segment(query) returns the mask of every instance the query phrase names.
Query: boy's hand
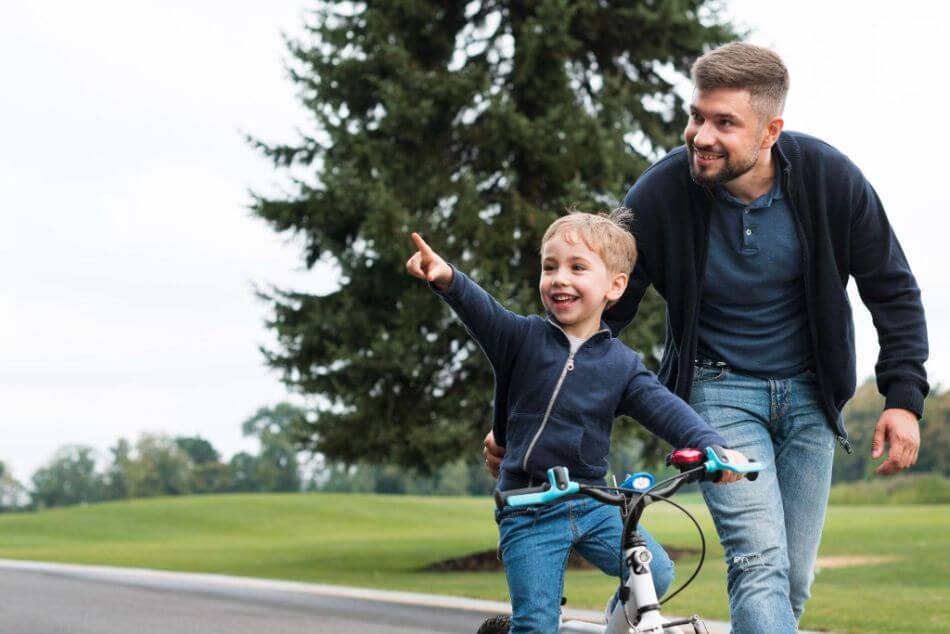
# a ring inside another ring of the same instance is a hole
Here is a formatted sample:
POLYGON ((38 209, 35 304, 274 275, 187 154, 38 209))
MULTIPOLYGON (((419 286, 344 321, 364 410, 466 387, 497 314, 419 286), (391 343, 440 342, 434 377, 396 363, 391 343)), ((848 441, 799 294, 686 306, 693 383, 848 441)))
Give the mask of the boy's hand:
POLYGON ((429 282, 439 290, 443 290, 448 287, 452 280, 454 275, 452 267, 445 262, 442 258, 431 249, 418 233, 412 232, 411 237, 416 246, 418 251, 412 255, 405 265, 409 274, 429 282))
MULTIPOLYGON (((729 449, 722 449, 729 463, 737 466, 749 464, 749 460, 741 453, 737 451, 729 449)), ((722 470, 720 479, 715 483, 720 484, 725 484, 741 480, 744 476, 744 474, 726 470, 722 470)))

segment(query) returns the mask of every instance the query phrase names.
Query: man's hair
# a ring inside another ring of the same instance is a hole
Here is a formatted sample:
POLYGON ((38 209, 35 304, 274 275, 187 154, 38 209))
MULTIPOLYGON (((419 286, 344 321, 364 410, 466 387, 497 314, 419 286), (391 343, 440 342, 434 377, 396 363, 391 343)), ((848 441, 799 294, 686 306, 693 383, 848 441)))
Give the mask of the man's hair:
POLYGON ((610 273, 630 273, 635 265, 637 254, 636 241, 628 228, 633 222, 633 213, 628 209, 621 207, 609 213, 593 214, 570 210, 568 214, 554 221, 547 229, 542 239, 542 246, 555 236, 560 236, 571 245, 579 239, 601 257, 610 273))
POLYGON ((767 117, 777 116, 782 113, 789 86, 789 76, 787 68, 776 53, 766 48, 746 43, 733 42, 712 50, 699 58, 691 67, 691 75, 695 88, 701 91, 708 91, 722 88, 743 89, 749 90, 754 108, 767 117))

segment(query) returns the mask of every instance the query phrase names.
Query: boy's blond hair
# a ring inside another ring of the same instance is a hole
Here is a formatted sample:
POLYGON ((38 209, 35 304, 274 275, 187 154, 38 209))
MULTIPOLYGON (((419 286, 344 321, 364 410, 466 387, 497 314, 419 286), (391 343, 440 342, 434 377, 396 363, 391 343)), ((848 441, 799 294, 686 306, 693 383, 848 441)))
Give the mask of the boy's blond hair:
POLYGON ((628 274, 633 270, 637 255, 636 242, 628 227, 632 224, 633 214, 629 209, 621 207, 614 210, 608 214, 604 213, 594 214, 573 210, 555 221, 548 227, 542 239, 542 246, 555 236, 562 236, 565 241, 571 244, 578 240, 583 241, 589 249, 601 257, 610 273, 621 273, 628 274))

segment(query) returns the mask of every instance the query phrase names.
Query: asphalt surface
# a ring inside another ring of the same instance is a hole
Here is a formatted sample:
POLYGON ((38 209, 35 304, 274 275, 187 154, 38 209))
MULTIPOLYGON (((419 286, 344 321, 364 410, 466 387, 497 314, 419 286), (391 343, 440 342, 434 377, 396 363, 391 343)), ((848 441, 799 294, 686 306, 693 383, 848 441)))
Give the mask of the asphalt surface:
POLYGON ((257 633, 280 634, 328 633, 351 634, 474 633, 486 615, 475 612, 336 597, 315 596, 302 593, 256 589, 196 587, 111 580, 73 573, 0 569, 0 631, 4 634, 166 634, 170 633, 233 634, 257 633))
MULTIPOLYGON (((509 607, 504 603, 456 597, 210 574, 38 562, 0 559, 0 634, 219 634, 246 634, 262 632, 277 634, 435 634, 473 633, 487 616, 507 611, 509 607)), ((595 611, 565 609, 564 618, 599 622, 601 614, 595 611)), ((706 620, 708 634, 728 634, 730 624, 706 620)))

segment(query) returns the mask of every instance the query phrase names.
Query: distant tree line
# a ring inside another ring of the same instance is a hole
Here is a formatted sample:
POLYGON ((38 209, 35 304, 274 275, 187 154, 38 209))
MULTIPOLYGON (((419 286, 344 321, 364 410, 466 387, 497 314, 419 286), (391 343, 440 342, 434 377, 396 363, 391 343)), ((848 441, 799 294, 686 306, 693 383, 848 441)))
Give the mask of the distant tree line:
MULTIPOLYGON (((21 484, 0 461, 0 512, 31 510, 108 501, 159 496, 218 493, 315 491, 322 492, 430 495, 484 495, 490 493, 495 483, 484 469, 477 446, 472 447, 470 453, 427 474, 389 463, 385 464, 329 462, 318 456, 301 461, 301 453, 291 430, 305 411, 286 402, 261 409, 241 424, 244 435, 259 439, 259 453, 239 452, 226 461, 209 441, 199 436, 142 435, 134 444, 123 438, 110 448, 107 460, 101 461, 92 447, 77 445, 63 446, 48 463, 34 473, 29 486, 21 484)), ((875 424, 884 403, 871 379, 860 386, 845 412, 846 423, 855 451, 850 457, 841 452, 836 456, 833 479, 837 483, 872 479, 878 462, 870 459, 870 447, 875 424)), ((926 401, 925 414, 921 422, 921 449, 917 464, 909 471, 950 476, 950 391, 936 387, 926 401)), ((611 472, 619 476, 631 470, 661 470, 661 455, 633 435, 620 430, 616 433, 610 458, 611 472)))
POLYGON ((158 434, 144 434, 134 444, 122 437, 110 448, 104 469, 100 469, 97 453, 93 448, 81 445, 68 445, 59 449, 50 461, 33 474, 26 508, 37 509, 145 497, 215 493, 297 491, 302 487, 296 449, 286 430, 289 420, 300 412, 294 406, 286 403, 270 408, 262 408, 242 424, 244 436, 257 438, 261 444, 258 455, 241 451, 226 461, 209 441, 199 436, 170 436, 158 434))
POLYGON ((242 423, 243 435, 258 439, 261 447, 257 455, 240 451, 226 461, 211 442, 199 436, 171 436, 159 434, 143 434, 135 443, 121 437, 108 451, 108 457, 102 461, 94 448, 82 445, 62 446, 50 460, 33 474, 29 486, 18 481, 0 461, 0 512, 40 510, 47 508, 158 496, 227 493, 314 491, 341 492, 396 493, 427 495, 469 495, 491 493, 493 481, 484 469, 477 451, 466 460, 450 464, 424 477, 395 466, 329 463, 300 451, 288 430, 305 412, 294 405, 282 403, 272 407, 264 407, 242 423))

